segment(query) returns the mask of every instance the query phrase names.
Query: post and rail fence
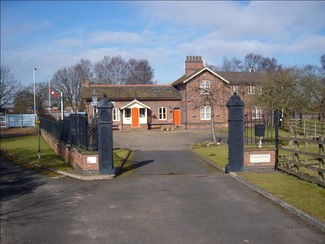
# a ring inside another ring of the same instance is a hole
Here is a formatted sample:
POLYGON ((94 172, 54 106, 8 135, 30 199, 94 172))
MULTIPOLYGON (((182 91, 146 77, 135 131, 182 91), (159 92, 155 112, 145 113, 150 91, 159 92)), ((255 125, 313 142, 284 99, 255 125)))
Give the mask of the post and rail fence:
MULTIPOLYGON (((275 148, 276 154, 275 170, 278 170, 293 175, 302 179, 319 185, 325 187, 325 167, 324 163, 325 159, 324 149, 325 139, 325 123, 315 120, 303 120, 302 117, 296 118, 281 117, 281 112, 277 112, 267 114, 247 113, 245 115, 245 125, 244 138, 245 144, 253 144, 258 145, 258 138, 256 135, 256 130, 260 124, 265 128, 265 134, 263 137, 263 144, 273 144, 275 148)), ((305 118, 309 117, 304 115, 305 118)))
POLYGON ((297 135, 293 137, 287 137, 279 136, 279 141, 280 139, 282 145, 280 149, 278 169, 290 174, 294 175, 300 178, 317 184, 325 187, 325 180, 324 176, 325 170, 324 165, 325 159, 324 148, 325 140, 325 136, 313 137, 315 138, 297 137, 297 135))
POLYGON ((278 136, 281 146, 279 149, 279 156, 278 158, 279 162, 278 169, 285 172, 296 176, 302 179, 319 185, 325 187, 325 167, 324 163, 325 159, 324 149, 325 139, 325 122, 311 121, 299 119, 289 119, 289 118, 283 121, 283 128, 290 136, 278 136))

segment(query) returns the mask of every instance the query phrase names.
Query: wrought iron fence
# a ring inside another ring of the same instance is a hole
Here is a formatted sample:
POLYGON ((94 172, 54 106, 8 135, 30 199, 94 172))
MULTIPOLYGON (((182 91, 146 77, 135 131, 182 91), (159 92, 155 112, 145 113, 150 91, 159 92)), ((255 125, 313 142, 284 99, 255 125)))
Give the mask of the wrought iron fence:
POLYGON ((263 113, 259 111, 254 112, 256 113, 246 113, 244 116, 245 124, 244 139, 246 144, 258 144, 258 143, 260 139, 256 134, 256 128, 262 125, 263 125, 264 129, 264 136, 261 138, 263 142, 263 144, 274 144, 275 142, 275 135, 274 118, 274 114, 272 113, 263 113))
POLYGON ((63 120, 57 121, 49 118, 43 117, 40 118, 41 123, 40 124, 41 128, 48 132, 55 138, 59 141, 64 143, 73 145, 79 148, 81 147, 90 150, 97 151, 97 126, 95 123, 91 124, 88 123, 88 117, 86 113, 81 114, 70 114, 70 116, 64 118, 63 120))

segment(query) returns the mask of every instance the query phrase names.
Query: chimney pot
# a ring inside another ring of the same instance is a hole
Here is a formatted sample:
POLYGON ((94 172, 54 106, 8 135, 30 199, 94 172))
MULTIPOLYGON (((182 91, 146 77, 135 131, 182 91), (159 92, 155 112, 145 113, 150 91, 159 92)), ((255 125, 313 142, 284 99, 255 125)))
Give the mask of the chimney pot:
POLYGON ((186 56, 185 65, 185 75, 188 75, 192 73, 205 67, 205 65, 203 61, 202 60, 202 56, 201 56, 189 55, 191 56, 186 56))

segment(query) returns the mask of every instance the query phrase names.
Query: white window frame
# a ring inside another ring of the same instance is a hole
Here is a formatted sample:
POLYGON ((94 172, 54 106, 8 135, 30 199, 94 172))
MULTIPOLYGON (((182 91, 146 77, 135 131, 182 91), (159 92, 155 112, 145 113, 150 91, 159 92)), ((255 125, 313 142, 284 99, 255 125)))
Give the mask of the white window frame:
POLYGON ((262 114, 263 112, 261 107, 255 106, 253 107, 252 108, 252 117, 255 119, 260 119, 262 118, 262 114))
POLYGON ((146 108, 139 108, 139 117, 141 118, 145 118, 146 116, 146 108))
POLYGON ((255 86, 253 85, 249 85, 248 88, 248 94, 255 94, 255 86))
POLYGON ((132 113, 131 108, 125 108, 124 111, 124 117, 128 119, 130 119, 132 115, 132 113), (127 110, 130 112, 128 117, 127 115, 127 110))
POLYGON ((209 106, 201 106, 200 109, 200 120, 211 120, 211 107, 209 106))
POLYGON ((201 81, 200 82, 200 95, 206 95, 210 94, 211 84, 209 80, 203 80, 201 81))
POLYGON ((236 85, 232 85, 231 88, 231 94, 234 94, 236 92, 238 95, 238 86, 236 85))
POLYGON ((158 119, 161 120, 167 120, 167 108, 165 107, 160 107, 158 110, 158 119))
POLYGON ((113 108, 113 121, 120 121, 120 112, 119 108, 113 108))

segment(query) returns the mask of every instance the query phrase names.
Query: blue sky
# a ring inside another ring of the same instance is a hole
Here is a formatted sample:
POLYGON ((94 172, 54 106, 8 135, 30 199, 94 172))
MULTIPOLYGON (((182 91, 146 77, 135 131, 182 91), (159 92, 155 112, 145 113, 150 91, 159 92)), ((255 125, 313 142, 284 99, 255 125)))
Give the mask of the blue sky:
POLYGON ((76 63, 82 58, 97 62, 105 55, 112 56, 119 55, 126 59, 132 58, 147 59, 154 70, 155 80, 160 84, 169 84, 184 74, 184 60, 187 55, 201 55, 208 64, 221 65, 224 57, 243 59, 246 54, 253 52, 264 56, 277 58, 278 62, 287 66, 311 64, 320 65, 320 56, 325 53, 325 1, 319 1, 250 1, 243 2, 233 1, 90 1, 1 1, 1 64, 9 67, 17 80, 25 84, 32 83, 32 69, 37 67, 36 82, 44 82, 59 69, 76 63))

